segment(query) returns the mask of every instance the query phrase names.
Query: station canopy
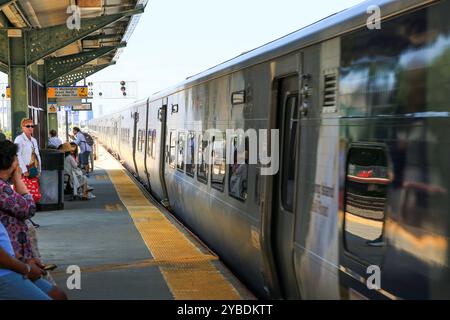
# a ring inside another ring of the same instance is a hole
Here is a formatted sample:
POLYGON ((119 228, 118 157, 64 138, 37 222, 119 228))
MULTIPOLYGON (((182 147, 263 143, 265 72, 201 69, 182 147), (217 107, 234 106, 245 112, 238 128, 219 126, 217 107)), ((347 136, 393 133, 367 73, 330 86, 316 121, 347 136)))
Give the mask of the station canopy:
POLYGON ((63 86, 71 85, 115 63, 119 57, 133 31, 148 0, 16 0, 12 1, 0 0, 0 28, 4 31, 0 32, 0 71, 8 73, 10 69, 8 55, 8 39, 14 36, 14 32, 27 31, 25 45, 27 65, 34 63, 38 65, 44 65, 45 83, 52 86, 58 85, 63 86), (77 30, 77 17, 81 17, 79 28, 77 30))

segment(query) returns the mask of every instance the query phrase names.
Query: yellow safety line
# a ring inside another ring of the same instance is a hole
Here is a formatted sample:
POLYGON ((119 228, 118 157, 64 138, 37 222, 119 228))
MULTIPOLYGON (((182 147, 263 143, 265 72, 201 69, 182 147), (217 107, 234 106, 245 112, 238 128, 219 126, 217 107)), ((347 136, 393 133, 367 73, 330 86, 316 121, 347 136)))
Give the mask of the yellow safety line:
MULTIPOLYGON (((149 250, 156 261, 171 262, 159 267, 175 299, 196 300, 219 300, 241 299, 240 295, 211 262, 218 259, 213 256, 203 253, 181 232, 149 201, 116 161, 109 157, 102 157, 96 164, 106 170, 117 191, 122 202, 128 211, 149 250)), ((107 152, 102 150, 103 155, 107 152)))

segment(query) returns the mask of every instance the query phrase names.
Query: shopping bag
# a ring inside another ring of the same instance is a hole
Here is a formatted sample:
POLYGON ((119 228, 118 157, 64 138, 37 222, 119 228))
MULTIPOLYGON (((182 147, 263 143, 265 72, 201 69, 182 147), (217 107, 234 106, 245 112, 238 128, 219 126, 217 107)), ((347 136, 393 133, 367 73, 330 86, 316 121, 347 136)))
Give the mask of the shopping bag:
POLYGON ((32 196, 35 202, 35 203, 39 202, 42 196, 41 194, 39 185, 38 178, 32 178, 24 177, 22 180, 32 196))

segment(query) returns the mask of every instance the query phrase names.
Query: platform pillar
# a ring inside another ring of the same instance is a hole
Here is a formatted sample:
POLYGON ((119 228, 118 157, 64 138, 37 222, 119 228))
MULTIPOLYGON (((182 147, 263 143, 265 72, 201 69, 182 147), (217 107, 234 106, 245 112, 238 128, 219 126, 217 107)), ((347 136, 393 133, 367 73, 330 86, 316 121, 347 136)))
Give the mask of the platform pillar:
POLYGON ((25 42, 21 30, 17 30, 14 36, 9 36, 9 85, 11 89, 11 112, 12 130, 11 132, 13 141, 21 133, 21 119, 29 117, 28 98, 28 71, 26 57, 26 51, 25 42))

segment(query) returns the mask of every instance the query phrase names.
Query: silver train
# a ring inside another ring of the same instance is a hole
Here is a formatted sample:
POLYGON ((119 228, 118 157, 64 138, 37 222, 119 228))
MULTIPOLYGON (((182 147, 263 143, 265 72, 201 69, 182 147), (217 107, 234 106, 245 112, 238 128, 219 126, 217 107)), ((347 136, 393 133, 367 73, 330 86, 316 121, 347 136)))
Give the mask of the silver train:
POLYGON ((166 206, 212 248, 260 298, 312 299, 450 299, 450 196, 450 18, 450 0, 367 1, 192 77, 172 88, 156 94, 118 113, 91 120, 89 127, 109 150, 118 156, 158 200, 166 206), (268 141, 268 148, 279 147, 279 172, 275 175, 262 175, 266 165, 259 157, 256 164, 237 162, 237 156, 246 158, 251 142, 248 136, 237 133, 228 145, 222 133, 207 137, 205 132, 210 129, 279 129, 279 141, 268 141), (366 26, 370 16, 366 8, 377 5, 382 13, 381 29, 366 26), (205 150, 211 150, 212 163, 204 159, 205 150), (226 163, 226 155, 230 155, 232 163, 226 163))

